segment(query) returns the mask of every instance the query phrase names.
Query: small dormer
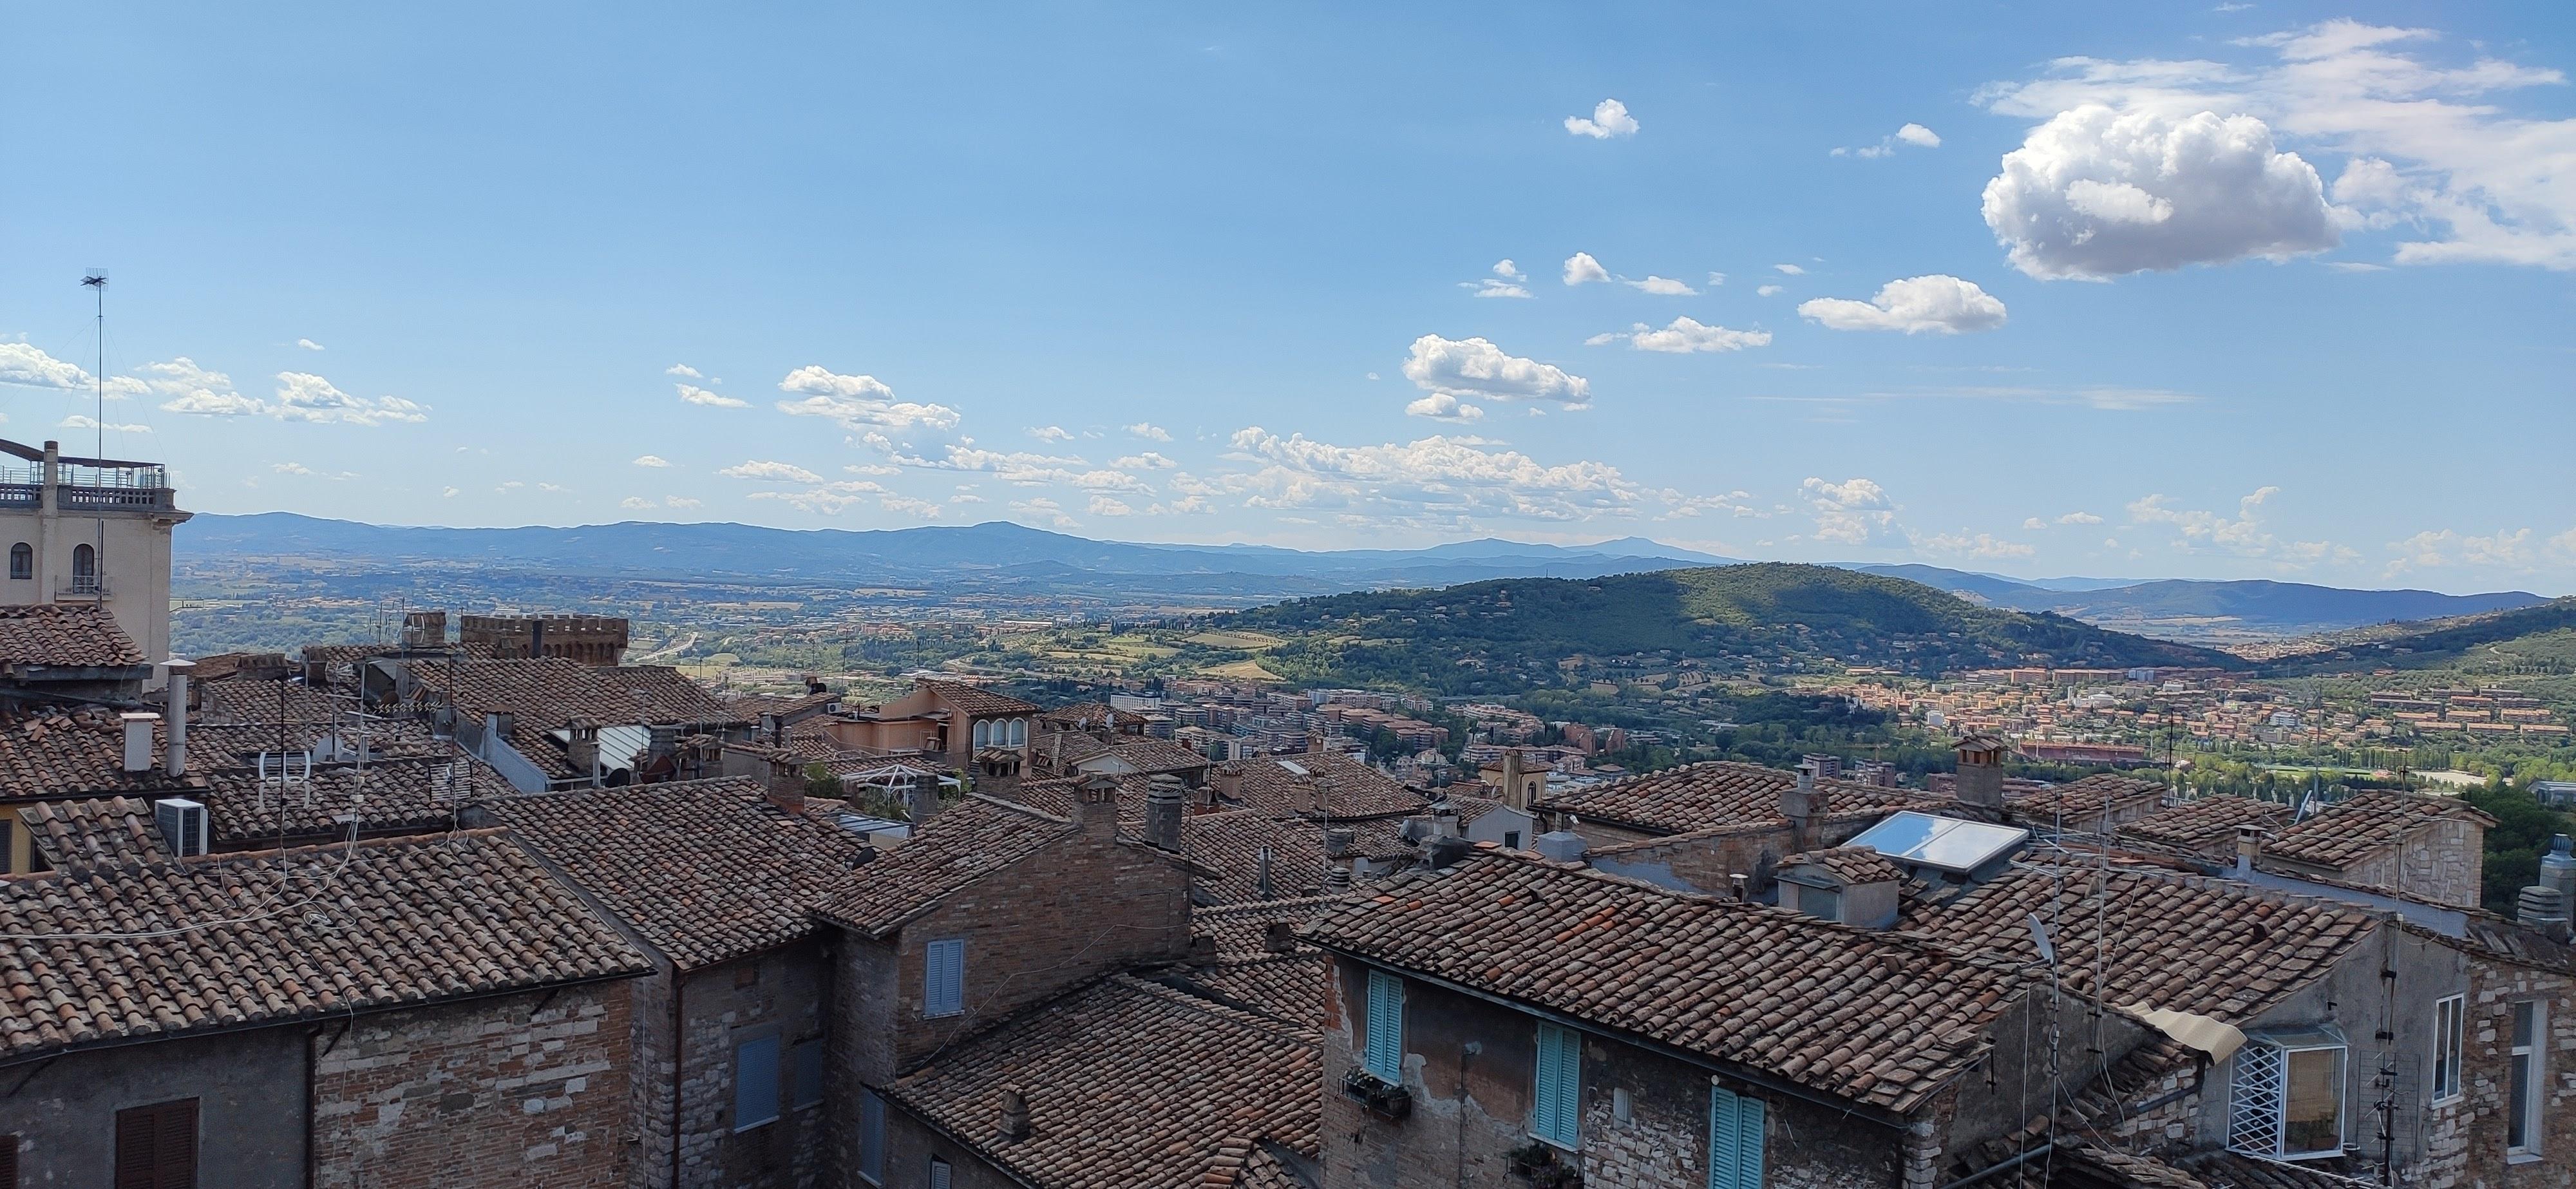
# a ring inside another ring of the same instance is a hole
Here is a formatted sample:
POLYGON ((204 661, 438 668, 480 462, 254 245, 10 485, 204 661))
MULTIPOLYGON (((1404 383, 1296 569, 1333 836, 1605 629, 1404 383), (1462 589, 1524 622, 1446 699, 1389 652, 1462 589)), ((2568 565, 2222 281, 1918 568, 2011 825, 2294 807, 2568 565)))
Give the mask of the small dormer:
POLYGON ((1822 919, 1869 929, 1883 929, 1895 924, 1898 914, 1903 869, 1868 846, 1844 846, 1792 855, 1782 861, 1777 875, 1781 907, 1822 919))

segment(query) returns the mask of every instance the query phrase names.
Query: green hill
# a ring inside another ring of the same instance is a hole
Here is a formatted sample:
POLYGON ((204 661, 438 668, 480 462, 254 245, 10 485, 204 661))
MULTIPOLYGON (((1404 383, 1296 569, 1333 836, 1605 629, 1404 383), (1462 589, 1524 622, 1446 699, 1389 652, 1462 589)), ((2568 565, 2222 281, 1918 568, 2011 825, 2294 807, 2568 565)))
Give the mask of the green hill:
POLYGON ((1289 641, 1264 655, 1263 664, 1292 681, 1406 686, 1453 694, 1504 694, 1563 683, 1570 671, 1617 677, 1695 668, 1718 674, 1804 671, 1833 665, 1878 666, 1928 676, 1958 669, 2020 664, 2086 667, 2156 665, 2242 668, 2243 662, 2226 654, 2100 629, 2067 618, 1984 607, 1912 581, 1822 566, 1764 563, 1584 579, 1521 579, 1482 582, 1430 591, 1388 591, 1303 599, 1222 617, 1225 627, 1270 632, 1289 641))
POLYGON ((2425 622, 2358 629, 2322 637, 2316 649, 2283 656, 2264 666, 2267 674, 2304 675, 2385 667, 2411 669, 2463 667, 2477 671, 2565 673, 2576 670, 2576 597, 2564 597, 2529 607, 2425 622))

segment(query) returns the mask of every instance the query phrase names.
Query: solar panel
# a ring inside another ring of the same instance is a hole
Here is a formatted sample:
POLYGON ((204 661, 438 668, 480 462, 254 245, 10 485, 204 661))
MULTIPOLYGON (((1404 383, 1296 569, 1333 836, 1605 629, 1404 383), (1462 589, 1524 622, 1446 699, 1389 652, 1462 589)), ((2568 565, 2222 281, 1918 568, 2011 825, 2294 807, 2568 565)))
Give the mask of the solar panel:
POLYGON ((2031 835, 2028 830, 1901 810, 1846 843, 1853 846, 1869 846, 1892 860, 1958 873, 1971 872, 2024 843, 2031 835))
POLYGON ((1303 777, 1311 775, 1308 769, 1298 762, 1289 760, 1276 761, 1280 767, 1297 776, 1303 777))

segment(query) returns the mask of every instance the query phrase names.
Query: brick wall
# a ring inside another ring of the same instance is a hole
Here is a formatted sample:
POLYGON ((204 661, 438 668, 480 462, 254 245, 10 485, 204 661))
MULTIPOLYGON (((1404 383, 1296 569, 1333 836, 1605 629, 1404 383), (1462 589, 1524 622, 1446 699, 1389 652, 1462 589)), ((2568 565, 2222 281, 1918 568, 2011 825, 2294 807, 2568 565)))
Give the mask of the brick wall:
POLYGON ((2464 1099, 2450 1121, 2459 1132, 2458 1157, 2436 1171, 2458 1170, 2446 1183, 2488 1189, 2527 1189, 2576 1186, 2576 976, 2481 959, 2471 964, 2463 1058, 2464 1099), (2538 1160, 2508 1162, 2506 1151, 2507 1063, 2511 1046, 2510 1005, 2527 999, 2540 1001, 2543 1015, 2542 1104, 2538 1160))
MULTIPOLYGON (((1406 986, 1404 1083, 1414 1099, 1409 1117, 1392 1123, 1370 1114, 1338 1092, 1363 1034, 1355 1007, 1365 1002, 1365 972, 1355 964, 1340 961, 1326 982, 1321 1129, 1326 1189, 1375 1189, 1423 1185, 1514 1189, 1527 1183, 1507 1173, 1508 1153, 1527 1144, 1535 1095, 1536 1017, 1415 982, 1406 986)), ((1582 1046, 1581 1139, 1575 1154, 1589 1185, 1703 1189, 1707 1174, 1708 1070, 1601 1037, 1587 1036, 1582 1046)), ((1761 1092, 1767 1107, 1766 1184, 1774 1189, 1894 1189, 1906 1183, 1905 1132, 1805 1101, 1761 1092)))
MULTIPOLYGON (((683 981, 678 1107, 681 1118, 679 1183, 786 1189, 823 1184, 828 1154, 823 1132, 834 1097, 827 1080, 823 1105, 800 1110, 793 1105, 794 1045, 824 1037, 830 972, 821 941, 811 940, 687 974, 683 981), (740 1134, 734 1117, 736 1045, 763 1033, 779 1037, 779 1120, 740 1134)), ((669 977, 658 974, 638 982, 633 1019, 634 1052, 629 1130, 641 1136, 632 1183, 640 1189, 665 1189, 672 1184, 673 1028, 669 977)))
POLYGON ((630 985, 619 981, 359 1017, 345 1029, 323 1029, 312 1038, 314 1183, 319 1189, 440 1189, 616 1186, 623 1183, 629 1151, 624 1139, 630 985))

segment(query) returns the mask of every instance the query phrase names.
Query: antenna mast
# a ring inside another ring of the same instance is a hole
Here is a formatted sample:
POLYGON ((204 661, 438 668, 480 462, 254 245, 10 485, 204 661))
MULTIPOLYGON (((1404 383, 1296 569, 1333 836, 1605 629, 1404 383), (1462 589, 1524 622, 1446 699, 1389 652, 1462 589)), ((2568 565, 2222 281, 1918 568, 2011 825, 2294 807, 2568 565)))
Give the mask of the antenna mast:
MULTIPOLYGON (((105 459, 104 440, 104 376, 105 372, 104 297, 109 278, 104 270, 93 270, 84 276, 82 284, 93 289, 96 297, 97 346, 95 440, 94 461, 105 459)), ((104 518, 102 514, 94 519, 93 573, 90 577, 91 593, 95 603, 103 607, 105 595, 104 518)), ((75 566, 74 585, 77 592, 80 577, 75 566)))

